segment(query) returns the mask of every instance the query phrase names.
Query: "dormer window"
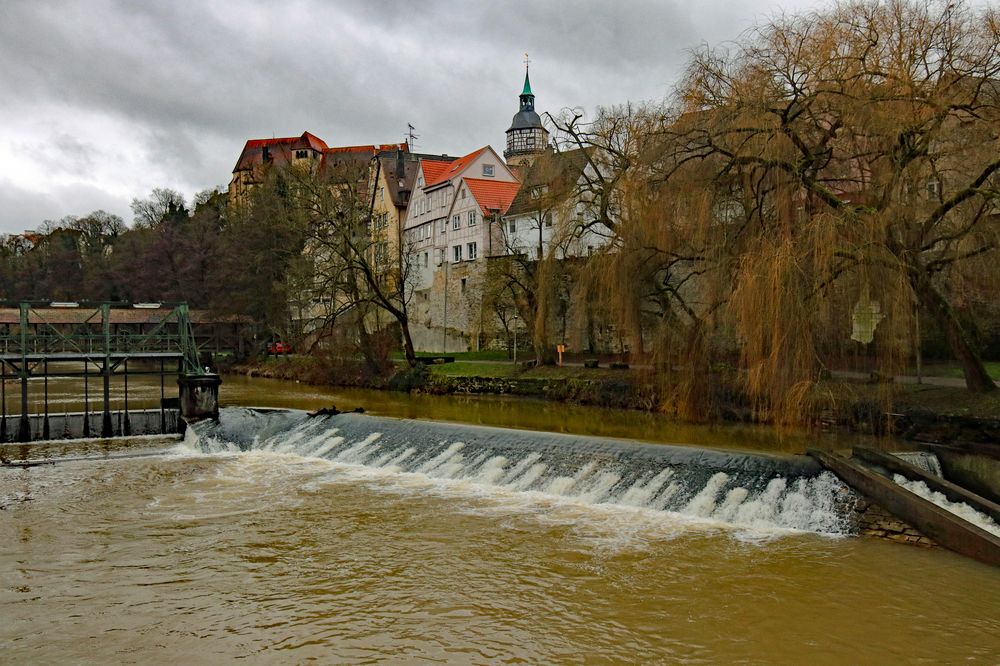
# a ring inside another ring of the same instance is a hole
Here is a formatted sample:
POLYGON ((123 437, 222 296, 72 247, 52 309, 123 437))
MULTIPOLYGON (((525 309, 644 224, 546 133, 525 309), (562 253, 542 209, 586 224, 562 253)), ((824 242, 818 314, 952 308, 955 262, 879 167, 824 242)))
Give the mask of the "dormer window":
POLYGON ((490 164, 484 164, 482 167, 482 175, 485 177, 494 177, 494 165, 490 164))

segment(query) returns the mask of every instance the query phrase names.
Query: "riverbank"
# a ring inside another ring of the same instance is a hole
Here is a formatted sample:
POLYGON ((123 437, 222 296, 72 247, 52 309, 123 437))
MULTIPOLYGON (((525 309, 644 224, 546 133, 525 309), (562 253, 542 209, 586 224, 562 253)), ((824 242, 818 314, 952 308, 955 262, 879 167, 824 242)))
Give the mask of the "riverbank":
MULTIPOLYGON (((361 362, 330 362, 312 357, 295 355, 227 365, 219 371, 247 376, 290 380, 309 384, 424 393, 434 395, 508 395, 575 404, 665 413, 680 418, 686 417, 676 408, 676 396, 664 395, 647 372, 626 367, 530 367, 479 358, 409 368, 401 366, 396 373, 374 374, 361 362)), ((929 442, 995 442, 1000 440, 1000 394, 978 395, 948 383, 874 383, 858 377, 839 376, 818 383, 810 397, 812 418, 807 426, 823 429, 842 429, 869 434, 894 434, 905 439, 929 442)), ((713 395, 714 409, 701 416, 701 420, 731 422, 764 422, 735 390, 728 390, 721 380, 713 395)))

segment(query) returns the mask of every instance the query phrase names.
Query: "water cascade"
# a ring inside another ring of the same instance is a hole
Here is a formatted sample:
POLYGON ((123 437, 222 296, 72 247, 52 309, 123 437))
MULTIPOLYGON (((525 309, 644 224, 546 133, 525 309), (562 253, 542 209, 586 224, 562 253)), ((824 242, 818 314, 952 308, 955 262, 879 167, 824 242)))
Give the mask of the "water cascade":
POLYGON ((378 468, 389 473, 416 474, 434 479, 460 481, 512 491, 542 493, 589 504, 623 505, 762 530, 787 529, 839 535, 852 530, 847 519, 856 496, 842 483, 808 457, 778 456, 643 443, 621 440, 347 414, 312 417, 301 411, 230 408, 223 410, 219 421, 204 421, 188 431, 187 444, 207 453, 261 451, 324 459, 342 465, 378 468))

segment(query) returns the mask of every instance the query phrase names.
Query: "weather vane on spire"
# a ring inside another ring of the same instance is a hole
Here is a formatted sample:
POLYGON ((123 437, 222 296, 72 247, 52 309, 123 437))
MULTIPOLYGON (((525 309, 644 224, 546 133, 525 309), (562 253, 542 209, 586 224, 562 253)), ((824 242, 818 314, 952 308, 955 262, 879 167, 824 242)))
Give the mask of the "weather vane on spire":
POLYGON ((524 54, 524 61, 526 69, 526 71, 528 70, 530 62, 529 55, 526 51, 524 54))

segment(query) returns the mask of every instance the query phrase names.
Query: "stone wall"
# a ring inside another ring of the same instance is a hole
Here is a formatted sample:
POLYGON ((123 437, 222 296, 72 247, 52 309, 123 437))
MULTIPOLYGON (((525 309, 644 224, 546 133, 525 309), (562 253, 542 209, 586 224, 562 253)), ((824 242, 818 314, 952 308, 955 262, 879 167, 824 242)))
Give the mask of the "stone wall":
POLYGON ((855 517, 859 534, 901 543, 923 547, 938 547, 935 542, 915 528, 867 499, 860 498, 855 508, 855 517))

